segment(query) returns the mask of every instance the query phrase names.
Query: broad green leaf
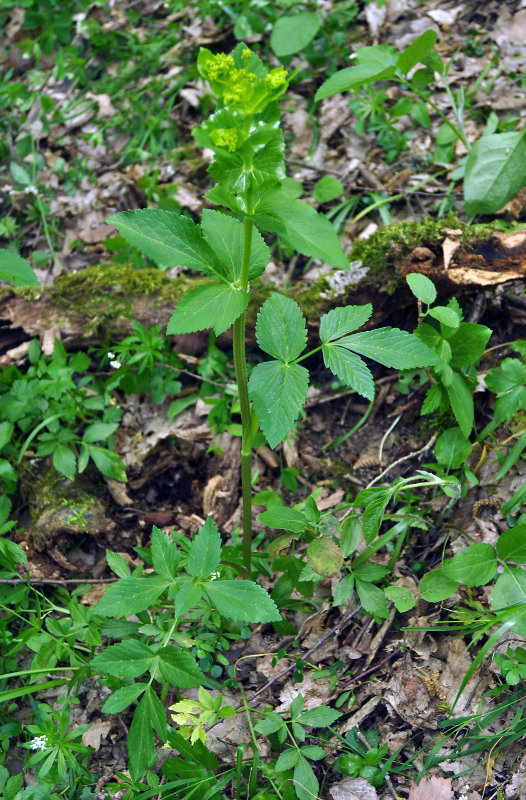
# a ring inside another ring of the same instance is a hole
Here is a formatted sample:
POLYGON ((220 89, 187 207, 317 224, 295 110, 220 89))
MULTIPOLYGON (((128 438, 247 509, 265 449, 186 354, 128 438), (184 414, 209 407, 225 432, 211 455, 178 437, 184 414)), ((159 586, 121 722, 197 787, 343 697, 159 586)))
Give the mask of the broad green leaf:
POLYGON ((154 571, 166 580, 174 580, 180 572, 179 563, 181 558, 181 554, 173 540, 156 526, 154 525, 152 529, 151 544, 151 549, 154 571))
POLYGON ((421 596, 426 600, 430 602, 439 602, 448 598, 456 591, 459 585, 457 581, 452 580, 446 576, 441 568, 429 571, 420 579, 418 589, 421 596))
POLYGON ((99 601, 96 607, 96 613, 105 616, 126 617, 132 614, 137 614, 153 605, 171 583, 162 577, 143 577, 124 578, 109 586, 104 595, 99 601))
POLYGON ((304 531, 308 525, 307 519, 303 513, 295 509, 286 507, 274 507, 258 515, 257 520, 271 528, 285 530, 297 533, 304 531))
POLYGON ((17 254, 7 249, 0 249, 0 281, 6 281, 17 286, 23 286, 28 285, 35 286, 39 286, 40 284, 29 262, 17 254))
POLYGON ((138 677, 146 672, 154 663, 156 658, 155 653, 152 649, 142 642, 137 640, 127 640, 108 647, 101 653, 94 657, 90 663, 96 670, 104 674, 133 678, 138 677))
POLYGON ((355 65, 338 71, 322 84, 315 96, 316 101, 344 91, 356 91, 362 86, 373 81, 389 79, 394 76, 400 55, 394 48, 388 45, 378 45, 369 47, 362 47, 357 51, 355 65))
POLYGON ((366 612, 380 618, 387 619, 389 615, 385 596, 382 590, 370 582, 361 581, 355 578, 356 591, 361 604, 366 612))
POLYGON ((162 676, 172 687, 179 688, 189 688, 202 685, 205 679, 204 675, 198 667, 192 654, 172 645, 168 645, 159 649, 157 654, 159 658, 159 670, 162 676))
POLYGON ((480 214, 493 214, 499 210, 509 201, 513 199, 521 188, 526 185, 526 127, 519 131, 507 133, 499 133, 483 136, 475 142, 467 160, 464 179, 464 196, 466 213, 470 216, 480 214))
POLYGON ((309 543, 306 554, 307 562, 310 568, 319 575, 326 577, 330 577, 337 574, 340 570, 343 563, 343 555, 341 549, 329 537, 321 537, 315 539, 309 543))
POLYGON ((334 590, 333 601, 333 607, 347 603, 354 590, 354 577, 352 573, 349 573, 337 584, 334 590))
POLYGON ((317 14, 314 12, 303 11, 290 16, 285 16, 279 17, 274 24, 270 40, 270 45, 275 54, 280 58, 286 56, 292 55, 301 51, 310 43, 318 31, 321 24, 317 14))
POLYGON ((474 420, 474 407, 473 396, 469 385, 463 377, 457 372, 453 371, 451 377, 450 383, 446 388, 451 407, 461 430, 464 436, 468 437, 472 431, 474 420))
POLYGON ((434 453, 438 462, 449 469, 461 467, 470 454, 473 447, 458 426, 446 430, 439 436, 435 445, 434 453))
POLYGON ((280 754, 276 762, 275 767, 275 771, 280 772, 285 771, 294 767, 298 761, 300 757, 300 755, 297 749, 291 749, 286 750, 280 754))
POLYGON ((366 504, 363 515, 363 533, 366 544, 370 544, 377 534, 380 528, 382 522, 385 509, 391 498, 391 493, 389 490, 379 489, 366 504))
POLYGON ((428 315, 436 319, 442 324, 452 328, 458 328, 461 319, 455 310, 444 306, 436 306, 436 307, 428 309, 428 315))
POLYGON ((344 193, 344 188, 341 182, 333 176, 329 175, 325 175, 316 182, 313 191, 313 196, 318 203, 326 203, 339 197, 344 193))
POLYGON ((307 341, 306 321, 297 303, 284 295, 274 292, 261 307, 257 318, 256 331, 256 336, 259 346, 270 355, 287 363, 296 359, 305 348, 307 341))
POLYGON ((121 712, 137 699, 147 688, 148 684, 139 682, 122 687, 113 693, 104 703, 101 709, 104 713, 111 714, 116 714, 121 712))
MULTIPOLYGON (((526 570, 518 568, 508 569, 500 575, 496 582, 491 595, 491 607, 495 610, 504 609, 516 604, 526 604, 526 570)), ((522 636, 526 636, 526 621, 523 616, 514 626, 513 631, 522 636)))
POLYGON ((437 364, 439 359, 436 353, 425 345, 416 335, 394 328, 387 327, 379 329, 352 334, 339 340, 338 344, 344 346, 353 351, 377 361, 385 366, 400 369, 406 369, 437 364))
POLYGON ((526 380, 526 364, 523 364, 519 359, 511 358, 505 358, 502 362, 499 368, 494 369, 489 372, 485 381, 488 388, 492 391, 500 394, 511 390, 515 388, 523 386, 526 380))
POLYGON ((212 328, 217 336, 226 331, 245 310, 248 304, 249 294, 230 284, 218 283, 210 283, 189 291, 180 300, 167 326, 167 334, 174 334, 189 333, 212 328))
POLYGON ((411 609, 416 605, 417 601, 410 591, 407 587, 393 585, 384 589, 384 593, 387 598, 392 601, 397 611, 403 613, 411 609))
POLYGON ((128 749, 133 778, 141 778, 155 759, 155 751, 153 730, 155 730, 163 742, 166 736, 167 724, 164 709, 152 687, 149 687, 136 708, 128 734, 128 749))
POLYGON ((90 425, 85 429, 82 437, 84 442, 89 443, 93 443, 99 441, 104 441, 118 429, 118 423, 109 423, 97 422, 90 425))
POLYGON ((319 336, 322 343, 328 343, 334 341, 340 337, 350 333, 360 327, 368 321, 372 314, 373 309, 372 304, 368 303, 360 306, 354 306, 338 307, 321 316, 319 336))
POLYGON ((492 332, 488 327, 474 323, 461 323, 458 331, 448 340, 452 350, 451 366, 455 368, 464 368, 477 363, 482 355, 492 332))
POLYGON ((263 588, 254 582, 245 580, 217 580, 208 582, 205 586, 205 592, 211 604, 216 608, 220 615, 228 619, 249 622, 268 622, 281 620, 281 616, 274 602, 263 588))
POLYGON ((406 276, 406 280, 414 296, 428 305, 432 303, 436 300, 437 294, 436 289, 433 283, 427 276, 417 273, 411 273, 406 276))
POLYGON ((159 209, 140 209, 116 213, 107 219, 108 224, 114 225, 125 240, 162 267, 184 266, 196 270, 204 271, 210 274, 217 273, 221 277, 222 273, 221 264, 204 238, 198 225, 188 217, 172 212, 159 209))
POLYGON ((313 745, 307 745, 299 748, 301 754, 306 758, 313 760, 321 760, 326 759, 327 755, 325 751, 321 746, 313 745))
POLYGON ((127 477, 125 468, 120 456, 116 453, 111 451, 104 447, 94 444, 84 444, 83 447, 85 447, 101 474, 109 478, 122 482, 127 482, 127 477))
POLYGON ((198 605, 202 596, 202 588, 194 583, 184 583, 178 588, 174 598, 174 615, 177 617, 181 617, 187 612, 198 605))
POLYGON ((249 382, 249 392, 262 430, 271 448, 274 448, 285 439, 298 416, 307 396, 309 377, 308 371, 303 367, 297 364, 285 364, 280 361, 271 361, 257 364, 252 372, 249 382))
POLYGON ((467 586, 481 586, 486 584, 494 577, 497 566, 495 551, 493 547, 486 543, 474 543, 442 564, 442 573, 451 580, 467 586))
POLYGON ((319 783, 309 762, 301 755, 294 769, 293 778, 293 784, 298 800, 317 800, 319 793, 319 783))
POLYGON ((118 553, 106 550, 106 558, 108 565, 113 572, 120 578, 131 577, 131 572, 130 567, 124 556, 118 553))
POLYGON ((14 424, 11 422, 0 422, 0 451, 10 441, 13 434, 14 428, 14 424))
POLYGON ((398 68, 405 76, 417 63, 424 63, 424 60, 433 49, 437 39, 437 35, 434 30, 430 29, 423 33, 403 51, 400 54, 398 61, 398 68))
POLYGON ((522 564, 526 563, 526 524, 519 524, 501 534, 497 542, 497 550, 501 556, 507 560, 522 564))
POLYGON ((10 167, 11 174, 15 182, 24 186, 30 186, 33 182, 29 174, 25 168, 11 160, 10 167))
POLYGON ((216 526, 210 517, 207 517, 205 523, 194 537, 190 547, 187 564, 187 571, 192 577, 200 579, 205 579, 218 568, 221 556, 221 536, 216 526))
POLYGON ((265 193, 256 207, 254 217, 256 222, 262 229, 276 234, 287 244, 304 255, 320 259, 327 263, 342 269, 349 269, 349 262, 342 249, 335 230, 327 218, 300 200, 292 199, 279 189, 265 193))
POLYGON ((340 535, 340 546, 345 557, 352 555, 358 547, 363 534, 361 522, 355 516, 347 516, 340 525, 338 531, 340 535))
POLYGON ((331 342, 322 345, 322 349, 325 366, 336 376, 348 386, 363 396, 370 400, 374 399, 375 389, 373 377, 365 363, 361 358, 344 347, 340 347, 338 342, 331 342))
MULTIPOLYGON (((253 192, 261 192, 277 186, 285 176, 283 156, 284 140, 282 132, 269 123, 259 126, 234 152, 215 146, 212 137, 213 130, 236 127, 236 118, 230 114, 230 120, 221 121, 218 116, 223 112, 218 112, 208 119, 201 128, 193 129, 197 144, 215 150, 214 160, 207 171, 218 184, 223 192, 234 192, 244 196, 249 183, 253 192)), ((228 196, 228 203, 222 203, 233 210, 236 203, 228 196)))
POLYGON ((333 724, 343 714, 327 706, 322 705, 303 712, 301 714, 297 719, 298 722, 313 727, 327 727, 333 724))
POLYGON ((53 454, 53 465, 57 471, 64 475, 71 480, 75 477, 76 467, 76 457, 70 447, 60 443, 55 446, 53 454))
MULTIPOLYGON (((207 241, 224 268, 224 280, 232 283, 240 278, 243 259, 243 225, 240 221, 221 212, 213 210, 205 209, 202 215, 201 228, 207 241)), ((254 279, 263 273, 270 259, 270 250, 257 230, 253 230, 250 264, 249 269, 249 279, 254 279)))
POLYGON ((381 580, 389 573, 389 569, 386 567, 378 564, 370 563, 366 563, 359 566, 353 570, 355 578, 368 582, 377 582, 381 580))
POLYGON ((431 413, 438 409, 446 396, 445 390, 443 388, 440 384, 433 384, 428 390, 424 399, 420 413, 424 415, 431 413))

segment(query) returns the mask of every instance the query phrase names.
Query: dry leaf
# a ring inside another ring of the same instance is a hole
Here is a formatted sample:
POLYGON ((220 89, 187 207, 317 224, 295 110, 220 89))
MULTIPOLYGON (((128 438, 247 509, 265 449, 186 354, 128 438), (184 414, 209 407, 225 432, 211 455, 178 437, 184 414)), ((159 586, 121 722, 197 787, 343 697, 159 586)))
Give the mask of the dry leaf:
POLYGON ((112 721, 100 721, 91 725, 91 727, 82 734, 82 743, 86 746, 92 747, 97 751, 100 747, 101 738, 105 738, 109 732, 112 726, 112 721))
POLYGON ((408 800, 453 800, 454 795, 451 786, 451 779, 449 779, 433 776, 427 779, 423 779, 417 786, 413 781, 411 784, 408 800))
POLYGON ((375 788, 363 778, 347 778, 335 784, 329 788, 329 792, 333 800, 378 800, 378 795, 375 788))
POLYGON ((451 259, 454 253, 460 245, 460 241, 456 240, 446 237, 442 244, 443 255, 444 263, 444 268, 448 269, 451 259))

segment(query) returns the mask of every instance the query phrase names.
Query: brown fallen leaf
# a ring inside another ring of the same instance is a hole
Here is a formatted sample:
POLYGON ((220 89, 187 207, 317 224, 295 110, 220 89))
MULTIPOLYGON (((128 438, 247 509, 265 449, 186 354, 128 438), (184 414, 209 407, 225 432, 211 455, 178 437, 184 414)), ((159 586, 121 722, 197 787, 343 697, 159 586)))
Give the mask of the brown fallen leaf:
POLYGON ((82 734, 82 743, 86 746, 92 747, 96 751, 100 748, 101 738, 105 738, 108 734, 113 724, 111 721, 100 721, 91 725, 91 727, 82 734))
POLYGON ((414 782, 411 782, 408 800, 453 800, 454 795, 451 786, 451 779, 432 776, 421 780, 417 786, 414 782))

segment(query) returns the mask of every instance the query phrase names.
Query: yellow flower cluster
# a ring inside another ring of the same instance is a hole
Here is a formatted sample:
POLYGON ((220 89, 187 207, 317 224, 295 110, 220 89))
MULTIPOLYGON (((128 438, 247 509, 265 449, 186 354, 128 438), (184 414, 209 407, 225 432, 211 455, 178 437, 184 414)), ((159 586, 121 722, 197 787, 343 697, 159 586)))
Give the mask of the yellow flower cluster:
POLYGON ((281 86, 286 82, 287 78, 287 71, 282 67, 278 67, 273 69, 267 74, 265 78, 265 82, 269 84, 272 89, 275 89, 281 86))
POLYGON ((222 128, 211 131, 210 135, 214 143, 218 146, 223 147, 232 152, 236 150, 238 143, 238 134, 235 128, 224 129, 226 128, 222 128))

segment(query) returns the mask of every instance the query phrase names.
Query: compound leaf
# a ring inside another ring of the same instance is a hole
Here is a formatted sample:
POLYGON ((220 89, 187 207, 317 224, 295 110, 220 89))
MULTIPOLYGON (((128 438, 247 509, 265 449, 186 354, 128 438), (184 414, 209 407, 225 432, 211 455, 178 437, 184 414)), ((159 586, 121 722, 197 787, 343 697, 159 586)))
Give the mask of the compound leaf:
POLYGON ((203 684, 205 677, 196 664, 194 656, 173 645, 169 645, 162 648, 158 651, 159 663, 159 670, 162 676, 172 687, 181 688, 189 688, 199 686, 203 684))
POLYGON ((148 670, 154 663, 156 656, 154 651, 140 640, 127 640, 108 647, 92 659, 91 664, 100 672, 112 675, 133 678, 138 677, 148 670))
POLYGON ((264 622, 279 621, 281 616, 274 602, 263 588, 254 582, 245 580, 217 580, 206 583, 205 592, 210 602, 224 618, 248 622, 264 622))
POLYGON ((335 375, 347 385, 363 396, 370 400, 374 398, 375 390, 374 381, 370 371, 362 359, 345 348, 338 346, 338 342, 331 342, 322 346, 322 350, 326 367, 332 371, 335 375))
POLYGON ((338 344, 362 355, 377 361, 385 366, 400 369, 405 369, 433 365, 439 363, 439 358, 436 353, 425 345, 417 336, 396 328, 386 327, 378 329, 356 333, 339 340, 338 344))
POLYGON ((322 316, 320 322, 320 331, 319 333, 322 343, 328 343, 340 337, 350 333, 363 325, 372 315, 372 305, 371 303, 359 306, 354 306, 338 307, 330 311, 322 316))
POLYGON ((99 601, 96 608, 96 613, 105 616, 126 617, 132 614, 136 614, 149 608, 161 595, 167 589, 171 582, 162 577, 146 577, 130 577, 121 579, 107 588, 105 594, 99 601))

